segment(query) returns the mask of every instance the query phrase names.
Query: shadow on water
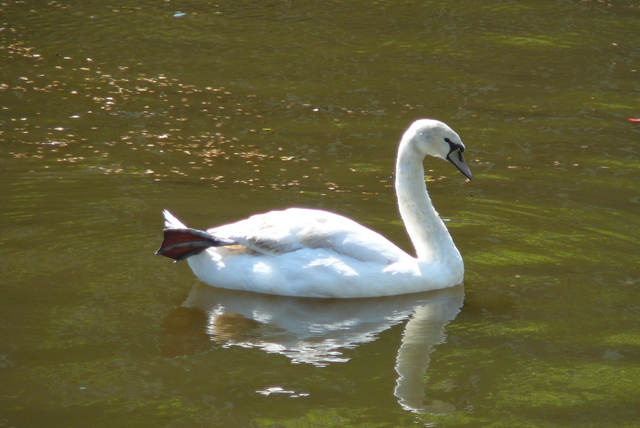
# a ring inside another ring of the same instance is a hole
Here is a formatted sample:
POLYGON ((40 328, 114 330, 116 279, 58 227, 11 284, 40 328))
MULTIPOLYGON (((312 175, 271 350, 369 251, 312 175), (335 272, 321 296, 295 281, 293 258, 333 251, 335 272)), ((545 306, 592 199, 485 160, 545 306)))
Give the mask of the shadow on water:
MULTIPOLYGON (((403 408, 413 412, 442 414, 458 410, 455 405, 437 400, 425 402, 424 376, 429 366, 430 356, 436 345, 443 343, 446 337, 445 326, 456 317, 464 301, 464 287, 460 285, 439 291, 380 298, 352 299, 320 299, 284 297, 221 289, 197 283, 183 304, 169 313, 163 323, 164 329, 160 338, 162 354, 168 358, 229 347, 258 348, 269 353, 284 355, 295 364, 305 363, 319 367, 350 361, 344 351, 378 339, 380 333, 407 320, 395 360, 397 379, 394 393, 403 408)), ((277 387, 257 392, 266 395, 276 393, 295 394, 277 387)))

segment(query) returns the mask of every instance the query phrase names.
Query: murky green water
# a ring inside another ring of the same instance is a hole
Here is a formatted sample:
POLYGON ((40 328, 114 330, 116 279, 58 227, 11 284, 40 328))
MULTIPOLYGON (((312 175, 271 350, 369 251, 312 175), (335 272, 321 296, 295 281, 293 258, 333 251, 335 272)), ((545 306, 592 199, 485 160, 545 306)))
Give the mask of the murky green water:
POLYGON ((307 2, 114 2, 4 2, 0 7, 0 267, 0 426, 250 426, 254 427, 533 426, 637 426, 640 415, 640 272, 638 260, 639 157, 640 125, 626 119, 640 117, 640 4, 636 1, 529 1, 307 2), (297 205, 338 211, 370 226, 411 250, 395 207, 392 178, 396 142, 406 126, 419 116, 445 120, 463 137, 475 179, 468 183, 444 161, 428 163, 430 192, 466 261, 465 287, 413 296, 345 302, 279 298, 223 291, 197 283, 187 266, 152 256, 161 238, 161 209, 168 208, 194 227, 203 228, 261 211, 297 205))

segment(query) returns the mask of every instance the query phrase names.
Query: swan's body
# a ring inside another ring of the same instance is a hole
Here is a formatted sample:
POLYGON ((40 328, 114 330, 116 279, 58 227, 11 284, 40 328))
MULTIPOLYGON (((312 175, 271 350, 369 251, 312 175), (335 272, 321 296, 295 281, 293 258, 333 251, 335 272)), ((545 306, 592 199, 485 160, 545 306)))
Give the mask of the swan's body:
POLYGON ((416 258, 409 255, 381 235, 345 217, 325 211, 297 208, 257 215, 235 223, 217 227, 204 232, 186 228, 180 221, 165 210, 165 239, 158 253, 179 260, 188 259, 189 265, 200 280, 213 286, 287 296, 352 298, 396 295, 444 288, 462 283, 464 270, 462 258, 444 224, 434 209, 426 189, 422 162, 426 154, 448 160, 470 179, 471 174, 462 157, 464 147, 458 135, 445 124, 434 120, 423 119, 413 123, 403 136, 399 147, 396 168, 396 189, 400 212, 417 254, 416 258))

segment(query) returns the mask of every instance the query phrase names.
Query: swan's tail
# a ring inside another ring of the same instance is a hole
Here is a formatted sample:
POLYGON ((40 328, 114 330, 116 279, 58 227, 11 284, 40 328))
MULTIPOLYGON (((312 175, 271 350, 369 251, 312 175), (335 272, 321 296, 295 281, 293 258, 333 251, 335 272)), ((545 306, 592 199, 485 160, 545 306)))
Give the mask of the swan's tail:
POLYGON ((169 212, 164 210, 165 223, 164 238, 160 248, 155 255, 162 255, 173 259, 177 262, 184 260, 201 252, 210 247, 226 246, 235 244, 234 241, 218 238, 206 232, 188 228, 169 212))
POLYGON ((167 210, 163 210, 163 214, 165 222, 165 228, 187 228, 187 226, 185 225, 172 214, 167 210))

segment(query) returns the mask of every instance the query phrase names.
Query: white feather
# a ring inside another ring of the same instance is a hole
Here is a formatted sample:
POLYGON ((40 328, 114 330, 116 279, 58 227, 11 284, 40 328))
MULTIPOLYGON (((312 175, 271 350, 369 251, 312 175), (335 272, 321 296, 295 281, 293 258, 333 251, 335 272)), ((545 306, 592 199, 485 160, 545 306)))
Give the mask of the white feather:
POLYGON ((186 228, 186 226, 179 220, 174 216, 167 210, 164 210, 163 213, 165 221, 165 228, 186 228))

